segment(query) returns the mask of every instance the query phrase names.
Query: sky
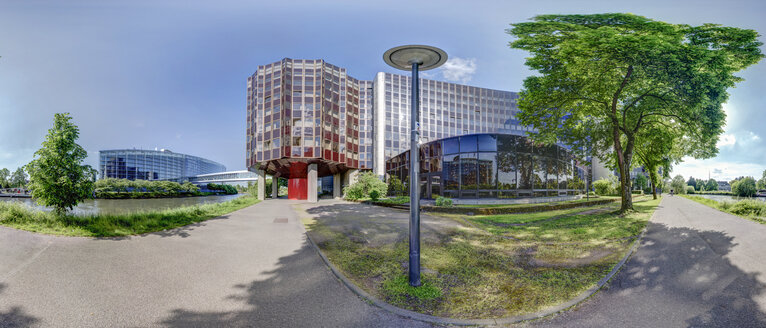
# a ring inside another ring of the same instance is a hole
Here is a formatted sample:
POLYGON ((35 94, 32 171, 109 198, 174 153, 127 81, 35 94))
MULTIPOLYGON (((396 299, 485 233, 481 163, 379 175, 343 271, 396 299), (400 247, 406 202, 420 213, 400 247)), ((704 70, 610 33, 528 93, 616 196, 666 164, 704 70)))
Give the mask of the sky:
MULTIPOLYGON (((123 148, 166 149, 216 160, 231 170, 245 169, 246 80, 260 65, 288 58, 322 59, 347 69, 348 74, 359 79, 372 79, 377 71, 400 73, 384 63, 381 55, 391 47, 406 44, 430 44, 446 50, 450 59, 442 68, 425 73, 428 78, 502 90, 519 91, 524 78, 532 74, 524 65, 525 52, 507 47, 512 38, 504 32, 511 23, 523 22, 541 14, 628 12, 671 23, 695 24, 714 23, 766 32, 765 1, 397 1, 231 1, 227 0, 211 1, 68 1, 0 0, 0 167, 14 169, 31 161, 51 125, 54 113, 69 112, 80 129, 79 143, 90 153, 87 162, 97 168, 98 150, 123 148)), ((766 65, 763 61, 738 74, 746 80, 730 91, 730 100, 723 106, 728 116, 717 157, 703 160, 688 158, 674 167, 672 174, 727 180, 744 175, 760 177, 766 166, 766 92, 766 65)))

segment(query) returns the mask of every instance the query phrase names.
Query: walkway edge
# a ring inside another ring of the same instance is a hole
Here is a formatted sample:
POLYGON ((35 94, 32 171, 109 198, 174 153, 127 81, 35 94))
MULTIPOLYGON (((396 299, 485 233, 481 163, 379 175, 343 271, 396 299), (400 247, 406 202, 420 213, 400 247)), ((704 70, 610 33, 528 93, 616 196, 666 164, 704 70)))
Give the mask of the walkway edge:
POLYGON ((420 321, 442 325, 473 326, 500 325, 504 325, 539 319, 551 315, 567 310, 579 304, 592 296, 611 280, 616 275, 637 249, 646 232, 650 219, 642 231, 633 243, 630 249, 622 259, 615 265, 611 271, 595 285, 571 300, 566 302, 534 313, 523 315, 492 319, 455 319, 435 316, 419 313, 393 306, 371 295, 357 286, 342 274, 329 260, 315 243, 301 222, 299 222, 309 242, 332 272, 346 287, 369 303, 383 309, 398 315, 420 321))

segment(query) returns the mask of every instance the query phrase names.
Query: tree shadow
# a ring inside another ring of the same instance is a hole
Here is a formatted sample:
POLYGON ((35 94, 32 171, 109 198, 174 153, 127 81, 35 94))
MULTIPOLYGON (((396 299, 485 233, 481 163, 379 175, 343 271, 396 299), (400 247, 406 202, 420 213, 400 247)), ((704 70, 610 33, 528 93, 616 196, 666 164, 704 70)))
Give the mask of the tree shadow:
MULTIPOLYGON (((27 314, 26 314, 22 308, 18 306, 12 306, 8 311, 4 311, 0 310, 0 328, 21 327, 27 327, 36 323, 40 320, 27 314)), ((0 295, 6 287, 6 285, 0 282, 0 295)))
POLYGON ((169 317, 158 323, 167 327, 355 327, 390 327, 417 326, 428 327, 424 323, 405 319, 365 303, 339 282, 324 264, 312 246, 305 240, 302 247, 290 255, 280 258, 276 269, 261 273, 269 277, 232 286, 234 292, 221 301, 233 301, 245 303, 245 310, 218 312, 201 312, 184 309, 173 310, 169 317))
POLYGON ((607 286, 594 297, 572 310, 536 323, 543 326, 575 327, 624 325, 642 327, 766 327, 766 313, 757 300, 766 294, 766 284, 759 280, 761 273, 744 271, 731 262, 732 250, 737 247, 736 238, 719 231, 703 231, 685 227, 672 227, 659 223, 651 222, 638 250, 607 286))

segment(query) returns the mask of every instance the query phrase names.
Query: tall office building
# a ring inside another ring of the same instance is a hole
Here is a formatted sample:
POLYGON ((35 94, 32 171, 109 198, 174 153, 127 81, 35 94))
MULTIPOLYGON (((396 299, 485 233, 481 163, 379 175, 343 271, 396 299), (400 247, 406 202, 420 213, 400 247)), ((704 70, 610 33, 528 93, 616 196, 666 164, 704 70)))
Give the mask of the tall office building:
MULTIPOLYGON (((334 193, 338 197, 341 186, 353 178, 349 174, 359 170, 372 170, 382 178, 388 173, 387 162, 409 149, 410 127, 410 76, 378 72, 372 80, 359 80, 348 75, 345 68, 332 65, 322 60, 295 60, 286 58, 280 61, 261 66, 247 81, 247 168, 253 171, 263 170, 266 174, 289 179, 288 192, 290 199, 306 199, 317 187, 315 178, 333 175, 335 183, 334 193)), ((420 110, 421 144, 430 144, 434 141, 468 134, 509 134, 523 137, 529 129, 519 124, 516 118, 518 93, 425 79, 421 79, 420 110)))

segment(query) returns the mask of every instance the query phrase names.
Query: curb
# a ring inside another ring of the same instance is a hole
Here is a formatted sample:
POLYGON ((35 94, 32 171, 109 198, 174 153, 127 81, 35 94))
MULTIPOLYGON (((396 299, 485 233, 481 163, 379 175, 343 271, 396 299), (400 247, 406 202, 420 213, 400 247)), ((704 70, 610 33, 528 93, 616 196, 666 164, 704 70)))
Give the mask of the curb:
POLYGON ((416 320, 441 325, 472 326, 504 325, 539 319, 564 311, 577 305, 592 296, 611 280, 620 270, 637 249, 646 232, 649 221, 646 226, 638 236, 625 256, 615 265, 611 271, 594 286, 583 292, 576 297, 564 303, 534 313, 523 315, 492 319, 455 319, 435 316, 419 313, 393 306, 371 295, 357 286, 342 274, 329 260, 321 251, 305 229, 302 223, 301 224, 308 241, 336 277, 348 288, 357 295, 369 303, 383 309, 400 316, 416 320))

